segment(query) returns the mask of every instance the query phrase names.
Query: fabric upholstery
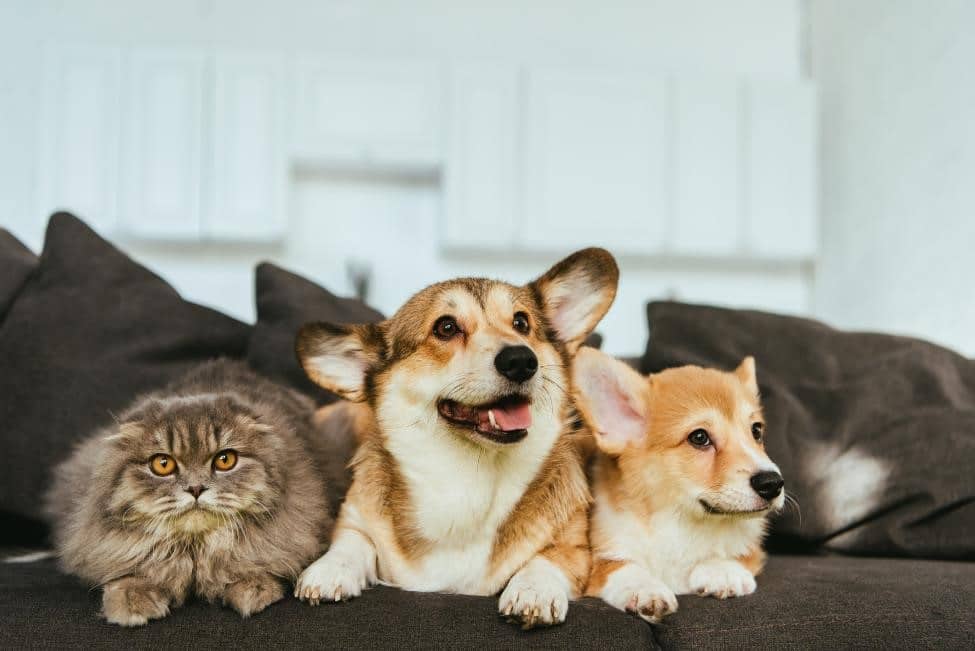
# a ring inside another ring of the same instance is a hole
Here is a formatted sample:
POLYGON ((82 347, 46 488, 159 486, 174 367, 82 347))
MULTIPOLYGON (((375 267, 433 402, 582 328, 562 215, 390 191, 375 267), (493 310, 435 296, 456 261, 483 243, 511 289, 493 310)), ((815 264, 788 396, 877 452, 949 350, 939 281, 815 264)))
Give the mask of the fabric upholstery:
POLYGON ((136 647, 225 648, 458 648, 645 649, 649 648, 708 649, 757 648, 908 648, 971 649, 975 640, 975 563, 895 559, 866 559, 831 556, 772 556, 754 595, 728 600, 681 595, 677 612, 655 627, 591 598, 572 603, 565 625, 526 633, 498 618, 495 598, 405 592, 385 587, 372 588, 350 602, 311 607, 289 597, 246 621, 227 608, 194 601, 143 628, 131 630, 114 627, 97 618, 101 594, 58 572, 53 561, 0 565, 0 612, 4 613, 4 625, 0 627, 0 648, 136 647))
POLYGON ((0 227, 0 320, 1 322, 32 271, 37 267, 37 257, 8 231, 0 227))
POLYGON ((692 649, 758 649, 781 648, 808 649, 924 649, 975 649, 975 563, 897 559, 867 559, 843 557, 772 556, 764 573, 758 576, 758 589, 753 595, 726 600, 693 596, 679 596, 679 610, 653 629, 656 638, 663 648, 692 649))
POLYGON ((337 397, 312 383, 298 364, 295 353, 295 336, 302 325, 315 321, 325 321, 337 324, 368 323, 382 321, 383 315, 357 299, 339 297, 307 279, 269 263, 261 263, 256 270, 255 279, 257 318, 248 352, 248 360, 252 368, 273 379, 287 384, 313 398, 321 405, 336 401, 337 397))
POLYGON ((565 625, 542 630, 524 631, 497 616, 497 598, 405 592, 387 587, 373 587, 352 601, 311 607, 290 596, 245 621, 229 609, 196 600, 174 611, 170 616, 139 629, 123 629, 98 618, 101 594, 58 572, 52 560, 26 564, 0 564, 0 611, 4 614, 0 631, 0 648, 76 648, 124 649, 158 647, 191 649, 220 648, 244 649, 313 648, 459 648, 492 649, 502 648, 577 649, 645 649, 654 647, 650 626, 593 598, 571 604, 565 625))

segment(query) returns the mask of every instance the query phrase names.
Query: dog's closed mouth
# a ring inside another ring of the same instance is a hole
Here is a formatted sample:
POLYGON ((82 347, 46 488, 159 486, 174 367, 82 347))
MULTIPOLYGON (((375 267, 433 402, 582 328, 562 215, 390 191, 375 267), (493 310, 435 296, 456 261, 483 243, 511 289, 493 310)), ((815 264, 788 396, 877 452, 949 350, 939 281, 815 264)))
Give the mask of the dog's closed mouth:
POLYGON ((452 400, 441 400, 438 404, 438 410, 441 416, 452 424, 469 428, 488 439, 500 443, 514 443, 523 439, 532 423, 532 417, 529 400, 523 396, 513 395, 488 404, 477 406, 466 405, 452 400))
POLYGON ((770 510, 771 506, 767 505, 760 508, 747 510, 726 510, 713 505, 700 498, 699 502, 708 514, 713 515, 750 517, 766 513, 770 510))

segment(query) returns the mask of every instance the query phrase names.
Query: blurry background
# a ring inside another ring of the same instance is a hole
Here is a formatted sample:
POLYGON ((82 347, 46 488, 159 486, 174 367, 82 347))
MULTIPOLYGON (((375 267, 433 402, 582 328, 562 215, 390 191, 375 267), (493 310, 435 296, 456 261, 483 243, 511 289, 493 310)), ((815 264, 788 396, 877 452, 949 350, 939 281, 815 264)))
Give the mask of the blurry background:
POLYGON ((959 0, 659 0, 653 1, 255 0, 0 0, 0 223, 39 250, 47 214, 68 208, 175 285, 186 297, 253 320, 253 264, 266 258, 346 295, 367 277, 367 301, 388 313, 429 282, 457 275, 486 275, 524 282, 576 247, 603 244, 619 256, 623 273, 619 298, 601 327, 610 353, 637 354, 646 344, 645 301, 666 298, 812 315, 841 327, 915 333, 975 355, 975 255, 975 41, 966 34, 975 23, 975 3, 959 0))

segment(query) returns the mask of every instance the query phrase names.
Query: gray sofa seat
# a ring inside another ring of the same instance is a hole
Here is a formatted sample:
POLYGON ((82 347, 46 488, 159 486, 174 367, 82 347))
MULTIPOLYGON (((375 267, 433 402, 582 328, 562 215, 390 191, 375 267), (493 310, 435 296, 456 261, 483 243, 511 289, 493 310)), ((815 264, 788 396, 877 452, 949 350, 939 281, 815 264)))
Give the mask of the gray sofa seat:
POLYGON ((749 648, 846 649, 850 648, 893 649, 975 649, 975 563, 833 556, 773 556, 758 581, 758 591, 751 596, 723 601, 708 598, 680 597, 679 611, 654 628, 655 638, 663 648, 728 649, 749 648))
POLYGON ((289 596, 246 621, 229 609, 196 600, 176 610, 168 617, 138 629, 122 629, 96 617, 100 604, 100 590, 89 590, 74 578, 60 573, 52 560, 20 564, 0 563, 0 649, 47 648, 181 648, 186 649, 239 648, 469 648, 484 649, 525 647, 559 649, 654 648, 652 627, 593 598, 572 604, 565 625, 527 632, 499 618, 496 598, 406 592, 381 586, 366 590, 361 597, 348 602, 311 607, 289 596))
POLYGON ((496 599, 406 592, 384 587, 371 588, 356 600, 313 608, 288 598, 246 621, 228 609, 199 602, 191 602, 167 618, 138 629, 120 629, 95 617, 100 604, 100 591, 86 589, 73 578, 59 573, 53 561, 19 564, 0 564, 0 648, 146 648, 150 647, 223 648, 511 648, 520 647, 569 649, 706 648, 975 648, 975 563, 822 556, 775 556, 759 580, 759 590, 752 596, 727 601, 683 595, 678 613, 652 627, 593 598, 574 603, 563 626, 525 632, 501 620, 496 613, 496 599))

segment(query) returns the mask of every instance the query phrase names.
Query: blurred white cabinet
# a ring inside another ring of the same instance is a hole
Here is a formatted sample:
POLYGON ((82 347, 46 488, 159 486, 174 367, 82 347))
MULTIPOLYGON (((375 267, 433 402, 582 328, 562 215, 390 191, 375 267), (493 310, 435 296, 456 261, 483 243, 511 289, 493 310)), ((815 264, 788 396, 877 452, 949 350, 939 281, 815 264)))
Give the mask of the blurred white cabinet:
POLYGON ((46 51, 39 99, 36 187, 36 210, 39 220, 58 209, 69 209, 78 213, 97 229, 106 231, 114 228, 118 221, 118 199, 121 53, 118 48, 50 46, 46 51))
POLYGON ((444 244, 448 247, 539 251, 601 244, 623 254, 728 259, 810 260, 816 256, 817 244, 815 92, 804 82, 748 82, 733 78, 681 78, 670 80, 644 73, 584 72, 573 70, 479 65, 450 69, 448 135, 444 167, 444 244))
POLYGON ((680 80, 675 84, 674 119, 674 200, 672 220, 668 243, 668 252, 695 256, 730 255, 739 250, 741 234, 741 156, 739 96, 739 86, 735 79, 707 79, 703 80, 680 80))
POLYGON ((622 253, 647 253, 659 250, 665 239, 669 206, 668 80, 644 75, 607 74, 536 68, 528 71, 526 103, 523 202, 524 217, 517 240, 524 246, 543 249, 604 245, 622 253))
POLYGON ((466 248, 510 247, 514 238, 518 214, 519 160, 518 151, 519 74, 516 66, 482 64, 452 66, 449 77, 446 153, 443 175, 444 207, 443 237, 445 245, 466 248))
POLYGON ((299 162, 311 166, 324 165, 408 168, 431 168, 441 162, 441 146, 443 89, 441 67, 435 63, 323 58, 302 60, 298 64, 297 77, 296 118, 292 135, 292 149, 299 162))
POLYGON ((273 54, 218 53, 214 58, 213 98, 209 116, 212 149, 202 223, 202 233, 205 238, 257 240, 277 237, 283 234, 286 222, 287 164, 285 133, 289 103, 287 77, 283 59, 273 54))
POLYGON ((262 53, 210 52, 188 48, 152 49, 74 48, 55 45, 45 61, 38 125, 37 213, 46 215, 57 207, 75 211, 104 233, 121 232, 148 239, 266 239, 284 234, 287 180, 286 131, 290 84, 282 57, 262 53))
POLYGON ((817 150, 816 99, 814 87, 804 83, 768 83, 751 84, 748 89, 746 127, 748 135, 746 152, 747 164, 747 217, 743 242, 751 253, 761 256, 812 258, 817 250, 817 150))
POLYGON ((206 53, 185 49, 168 50, 137 50, 130 53, 126 78, 123 175, 123 226, 126 231, 141 237, 168 239, 198 238, 201 234, 201 173, 204 168, 204 105, 206 53))

